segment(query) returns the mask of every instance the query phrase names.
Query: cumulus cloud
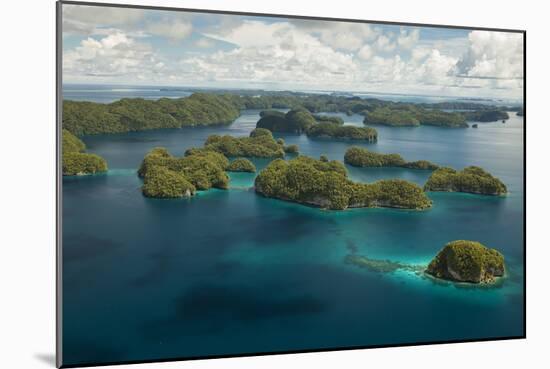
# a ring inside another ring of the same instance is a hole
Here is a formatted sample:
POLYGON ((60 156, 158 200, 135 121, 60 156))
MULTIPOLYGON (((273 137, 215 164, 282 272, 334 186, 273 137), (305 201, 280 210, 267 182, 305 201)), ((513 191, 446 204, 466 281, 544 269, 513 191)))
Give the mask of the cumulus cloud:
POLYGON ((81 41, 80 45, 73 49, 64 53, 63 58, 63 68, 64 76, 105 77, 135 76, 155 73, 164 67, 164 64, 155 56, 150 45, 136 41, 125 34, 120 32, 115 34, 109 35, 98 39, 90 37, 81 41))
POLYGON ((461 76, 485 79, 523 79, 523 38, 522 34, 499 32, 477 31, 473 31, 468 35, 469 47, 467 51, 456 65, 456 73, 461 76))
POLYGON ((63 33, 83 34, 88 35, 101 32, 104 27, 122 27, 134 25, 145 18, 145 11, 140 9, 87 6, 66 4, 62 6, 63 14, 63 33))
POLYGON ((196 56, 182 61, 186 68, 195 71, 197 75, 203 75, 205 79, 233 80, 238 79, 259 82, 275 83, 288 82, 300 84, 314 83, 318 84, 320 80, 329 83, 341 83, 350 82, 353 78, 353 73, 356 68, 351 54, 340 52, 323 43, 317 38, 294 25, 284 22, 268 24, 256 21, 246 21, 239 26, 233 29, 225 35, 218 35, 210 34, 209 37, 215 38, 237 45, 234 49, 227 51, 219 51, 211 55, 196 56))

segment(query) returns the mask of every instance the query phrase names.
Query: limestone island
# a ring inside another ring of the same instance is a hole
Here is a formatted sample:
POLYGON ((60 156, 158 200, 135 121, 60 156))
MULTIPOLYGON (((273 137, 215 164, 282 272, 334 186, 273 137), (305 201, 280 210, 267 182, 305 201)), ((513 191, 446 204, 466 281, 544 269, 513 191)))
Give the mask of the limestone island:
POLYGON ((369 127, 365 127, 343 126, 344 122, 340 117, 336 117, 324 115, 312 114, 308 110, 301 108, 291 110, 285 114, 279 111, 272 110, 262 111, 260 114, 261 118, 257 123, 256 127, 268 129, 272 132, 293 133, 299 134, 304 133, 309 137, 314 138, 331 138, 351 140, 362 140, 370 142, 376 142, 378 135, 376 129, 369 127))
POLYGON ((108 168, 106 161, 101 157, 95 154, 85 153, 86 146, 81 140, 66 129, 62 129, 62 173, 64 176, 77 175, 86 175, 106 172, 108 168))
POLYGON ((383 207, 420 210, 431 207, 431 201, 418 185, 401 179, 382 180, 372 183, 357 183, 350 180, 347 176, 347 170, 341 162, 320 160, 304 156, 298 156, 297 158, 287 161, 279 159, 273 161, 259 173, 255 180, 255 191, 264 196, 331 210, 343 210, 349 208, 372 207, 383 207))
POLYGON ((480 284, 487 284, 494 283, 497 277, 503 277, 505 269, 504 257, 500 252, 494 249, 490 249, 478 242, 462 240, 458 240, 447 243, 444 247, 429 264, 426 270, 426 273, 437 278, 459 282, 466 282, 480 284))
POLYGON ((424 187, 424 191, 464 192, 476 194, 489 195, 503 195, 507 193, 507 189, 502 181, 479 167, 473 166, 469 166, 460 171, 447 167, 440 168, 434 171, 428 179, 424 187))
POLYGON ((254 173, 256 172, 256 168, 254 164, 249 160, 245 158, 237 158, 231 162, 227 169, 227 171, 236 172, 247 172, 254 173))
POLYGON ((224 171, 229 167, 229 160, 222 154, 206 149, 193 149, 187 150, 184 157, 174 157, 165 148, 159 147, 151 150, 144 158, 137 174, 145 180, 141 190, 145 196, 159 198, 176 198, 193 196, 197 190, 206 190, 212 188, 227 189, 229 182, 228 174, 224 171))
POLYGON ((427 109, 410 104, 396 104, 379 107, 365 111, 365 117, 363 123, 371 125, 383 125, 395 127, 413 127, 423 125, 428 125, 455 128, 464 128, 468 127, 465 117, 461 113, 447 112, 436 109, 427 109))
POLYGON ((399 154, 386 154, 376 153, 360 147, 351 147, 346 151, 344 160, 347 164, 358 167, 400 167, 412 169, 427 170, 434 170, 440 167, 437 164, 424 160, 409 162, 405 161, 399 154))
POLYGON ((285 156, 285 152, 284 141, 276 141, 269 130, 261 128, 256 128, 250 133, 249 137, 235 137, 227 135, 222 136, 216 135, 210 135, 207 139, 204 145, 205 148, 222 154, 228 157, 246 157, 269 158, 281 158, 285 156))
POLYGON ((481 111, 465 112, 463 114, 468 121, 487 122, 495 122, 501 120, 505 120, 509 119, 509 115, 506 111, 496 110, 479 110, 481 111))
POLYGON ((370 127, 366 127, 344 126, 339 124, 327 122, 323 122, 311 126, 306 132, 307 136, 313 138, 332 138, 348 140, 359 140, 371 142, 377 141, 378 135, 377 130, 370 127))

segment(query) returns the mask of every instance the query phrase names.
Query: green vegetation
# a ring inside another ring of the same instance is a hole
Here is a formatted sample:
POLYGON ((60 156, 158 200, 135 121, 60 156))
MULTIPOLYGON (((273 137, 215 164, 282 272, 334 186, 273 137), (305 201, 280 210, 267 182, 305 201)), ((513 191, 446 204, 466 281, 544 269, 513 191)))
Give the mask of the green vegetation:
POLYGON ((249 172, 254 173, 256 172, 256 168, 254 164, 249 160, 245 158, 238 158, 232 161, 227 169, 228 171, 237 172, 249 172))
POLYGON ((205 149, 218 152, 228 157, 247 157, 270 158, 277 158, 284 157, 285 152, 282 145, 275 141, 270 131, 265 129, 257 128, 250 133, 250 137, 234 137, 227 135, 222 136, 216 135, 212 135, 208 137, 205 143, 205 149))
POLYGON ((106 161, 98 155, 83 152, 86 148, 85 144, 79 138, 72 134, 68 130, 64 129, 62 131, 62 171, 63 175, 82 175, 93 174, 107 171, 108 169, 106 161))
POLYGON ((427 109, 417 106, 409 104, 402 104, 398 105, 381 107, 365 113, 364 124, 385 125, 398 127, 405 126, 410 126, 429 125, 447 127, 467 127, 464 116, 458 113, 452 113, 434 109, 427 109))
POLYGON ((409 209, 424 209, 430 207, 431 203, 420 187, 415 184, 402 180, 383 180, 369 184, 355 183, 347 178, 347 172, 343 164, 337 161, 323 161, 304 156, 300 156, 289 161, 275 160, 259 173, 255 181, 255 188, 256 192, 265 196, 314 206, 328 209, 341 210, 351 207, 389 207, 409 209))
POLYGON ((153 166, 146 173, 144 177, 144 183, 142 189, 143 194, 148 197, 161 198, 171 198, 190 197, 196 193, 196 187, 188 181, 184 175, 180 173, 161 166, 153 166))
POLYGON ((493 122, 501 120, 505 120, 509 119, 509 115, 506 111, 496 110, 483 110, 479 111, 466 112, 462 113, 468 121, 489 122, 493 122))
POLYGON ((223 95, 200 93, 195 93, 188 97, 177 99, 164 98, 154 101, 137 98, 133 99, 124 99, 108 104, 104 104, 89 102, 63 101, 63 127, 75 135, 109 133, 116 133, 165 128, 177 128, 188 126, 222 124, 230 123, 238 117, 240 112, 230 95, 223 95))
POLYGON ((159 147, 151 150, 144 158, 138 172, 139 176, 144 177, 144 185, 142 189, 144 195, 152 197, 182 197, 194 195, 195 190, 206 190, 212 188, 228 189, 229 179, 225 171, 229 164, 228 160, 221 154, 203 149, 192 149, 187 151, 185 157, 173 157, 165 148, 159 147))
POLYGON ((499 277, 504 275, 505 267, 504 258, 502 254, 496 250, 488 248, 480 243, 474 241, 458 240, 447 243, 444 247, 430 263, 426 271, 430 275, 440 278, 454 281, 476 283, 491 283, 495 281, 495 277, 499 277))
POLYGON ((427 170, 434 170, 440 167, 439 166, 431 162, 424 160, 409 162, 405 161, 399 154, 386 154, 376 153, 360 147, 351 147, 346 151, 344 160, 347 164, 358 167, 400 167, 412 169, 427 170))
POLYGON ((267 129, 273 132, 300 133, 305 132, 310 127, 316 123, 316 121, 312 114, 307 110, 303 108, 293 109, 284 114, 276 111, 265 111, 260 113, 261 117, 256 126, 258 128, 262 128, 267 129))
POLYGON ((411 169, 430 170, 435 170, 439 168, 439 166, 438 165, 426 160, 417 160, 419 161, 408 162, 402 165, 402 167, 411 169))
POLYGON ((473 166, 464 168, 462 171, 457 171, 453 168, 445 167, 440 168, 432 173, 424 187, 425 191, 465 192, 469 193, 489 195, 502 195, 507 193, 507 188, 500 180, 479 167, 473 166))
POLYGON ((326 137, 342 139, 360 140, 364 140, 369 142, 373 142, 377 140, 377 133, 376 129, 369 127, 365 127, 343 126, 335 123, 323 122, 324 123, 319 123, 312 126, 306 132, 308 137, 318 138, 322 138, 326 137))
POLYGON ((81 175, 94 174, 107 171, 108 168, 105 160, 96 154, 72 152, 63 154, 62 159, 62 169, 63 175, 81 175))
POLYGON ((342 118, 336 116, 332 116, 315 114, 314 116, 313 114, 314 119, 319 123, 331 123, 341 125, 345 124, 342 118))
POLYGON ((294 144, 290 144, 292 145, 285 146, 284 149, 285 153, 292 154, 297 154, 299 153, 299 149, 298 145, 294 144))

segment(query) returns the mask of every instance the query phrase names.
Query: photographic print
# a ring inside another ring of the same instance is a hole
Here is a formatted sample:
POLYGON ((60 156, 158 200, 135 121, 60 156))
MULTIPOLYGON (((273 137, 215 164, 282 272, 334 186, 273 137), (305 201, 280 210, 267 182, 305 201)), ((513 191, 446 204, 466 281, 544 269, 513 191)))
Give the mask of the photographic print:
POLYGON ((525 170, 524 31, 160 8, 92 4, 58 2, 58 223, 58 364, 65 367, 111 364, 519 338, 525 337, 525 170))

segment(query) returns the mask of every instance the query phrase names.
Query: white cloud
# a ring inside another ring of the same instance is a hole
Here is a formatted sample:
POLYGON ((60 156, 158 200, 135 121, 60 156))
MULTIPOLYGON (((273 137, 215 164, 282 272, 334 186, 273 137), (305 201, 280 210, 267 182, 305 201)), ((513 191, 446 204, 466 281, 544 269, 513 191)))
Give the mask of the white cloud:
POLYGON ((373 55, 373 51, 371 47, 368 45, 364 45, 358 52, 357 54, 360 59, 367 60, 373 55))
POLYGON ((147 30, 149 34, 165 37, 173 41, 179 41, 189 36, 192 32, 193 27, 191 23, 183 20, 173 19, 175 20, 162 21, 151 23, 147 26, 147 30))
POLYGON ((102 28, 106 26, 111 27, 123 27, 135 24, 145 18, 145 11, 138 9, 92 6, 75 5, 65 4, 62 6, 63 14, 63 32, 89 35, 101 32, 102 28))
POLYGON ((469 48, 457 64, 456 72, 460 75, 471 77, 501 79, 519 79, 523 78, 523 38, 522 34, 498 32, 478 31, 472 31, 469 35, 469 48))
POLYGON ((159 61, 148 44, 138 42, 121 32, 98 39, 90 37, 81 41, 80 45, 74 49, 64 53, 63 58, 63 69, 64 75, 70 78, 75 76, 94 77, 104 78, 109 77, 132 76, 155 73, 163 68, 164 64, 159 61))
POLYGON ((397 43, 401 48, 406 49, 410 49, 417 44, 417 43, 419 39, 419 30, 417 29, 413 29, 408 31, 404 28, 401 28, 399 37, 397 39, 397 43))
POLYGON ((235 49, 228 51, 219 51, 211 55, 196 56, 182 61, 186 70, 192 70, 196 76, 202 76, 206 80, 238 80, 269 83, 314 84, 327 83, 335 83, 339 84, 350 83, 353 79, 353 72, 357 69, 352 55, 335 50, 331 47, 322 43, 319 39, 292 24, 285 22, 268 24, 256 21, 246 21, 224 35, 209 34, 208 36, 235 44, 235 49))

